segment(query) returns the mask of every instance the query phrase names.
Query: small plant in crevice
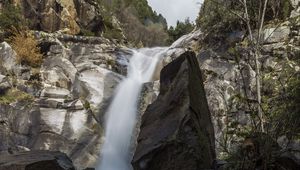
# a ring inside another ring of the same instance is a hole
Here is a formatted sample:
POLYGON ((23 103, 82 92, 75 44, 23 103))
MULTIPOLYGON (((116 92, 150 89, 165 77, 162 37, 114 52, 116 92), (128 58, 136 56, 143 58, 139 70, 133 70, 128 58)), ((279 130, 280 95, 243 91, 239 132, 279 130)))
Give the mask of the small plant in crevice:
POLYGON ((35 98, 31 95, 16 88, 9 88, 11 89, 7 89, 4 93, 5 94, 0 95, 0 104, 8 104, 18 101, 33 101, 34 99, 35 98))
POLYGON ((83 106, 86 110, 90 109, 91 108, 90 103, 86 100, 85 99, 83 106))
POLYGON ((81 33, 80 34, 84 36, 95 36, 97 35, 93 32, 87 29, 81 28, 81 33))

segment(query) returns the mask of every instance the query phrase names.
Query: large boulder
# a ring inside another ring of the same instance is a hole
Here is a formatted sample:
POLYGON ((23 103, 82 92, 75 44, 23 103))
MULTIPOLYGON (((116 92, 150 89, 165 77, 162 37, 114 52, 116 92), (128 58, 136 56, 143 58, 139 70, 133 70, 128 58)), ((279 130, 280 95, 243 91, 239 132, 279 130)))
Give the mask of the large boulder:
POLYGON ((211 169, 215 157, 214 132, 210 114, 206 98, 200 69, 194 53, 190 52, 186 52, 165 67, 161 72, 160 89, 160 93, 158 97, 146 110, 142 118, 140 133, 138 139, 138 143, 133 160, 134 169, 139 170, 181 170, 183 169, 188 170, 211 169))
POLYGON ((19 65, 17 63, 16 58, 16 54, 10 45, 6 42, 2 42, 1 44, 0 42, 0 73, 5 74, 14 73, 12 74, 17 74, 17 73, 19 69, 19 65))
POLYGON ((12 154, 6 153, 0 154, 0 170, 5 170, 9 169, 14 170, 42 170, 40 169, 47 170, 75 170, 71 160, 65 154, 60 152, 42 151, 31 151, 29 152, 21 152, 12 154))
MULTIPOLYGON (((220 54, 210 49, 205 50, 201 50, 198 56, 197 56, 201 70, 202 70, 205 83, 205 89, 211 114, 213 118, 214 127, 216 139, 216 149, 218 154, 221 154, 223 143, 228 141, 224 141, 226 134, 225 132, 228 130, 234 130, 235 127, 228 128, 228 124, 235 122, 238 128, 244 127, 249 125, 251 119, 250 114, 245 113, 249 108, 242 103, 237 100, 235 96, 244 95, 246 94, 248 98, 253 99, 255 98, 251 90, 255 88, 255 73, 251 66, 246 62, 242 60, 238 64, 233 60, 226 58, 220 54)), ((232 148, 232 144, 228 144, 228 148, 232 148)), ((236 138, 230 138, 230 140, 236 141, 236 138)), ((247 53, 245 52, 243 57, 246 57, 247 53)))
POLYGON ((30 145, 32 145, 32 139, 36 139, 35 138, 39 129, 37 128, 38 120, 38 113, 34 111, 34 108, 32 108, 32 102, 28 101, 22 102, 17 102, 10 105, 4 104, 0 104, 0 151, 14 150, 18 151, 21 150, 28 150, 25 148, 30 148, 30 145))
POLYGON ((279 26, 281 27, 272 28, 268 28, 264 29, 262 37, 262 41, 267 44, 270 43, 275 43, 287 41, 289 38, 290 31, 290 27, 288 26, 279 26))

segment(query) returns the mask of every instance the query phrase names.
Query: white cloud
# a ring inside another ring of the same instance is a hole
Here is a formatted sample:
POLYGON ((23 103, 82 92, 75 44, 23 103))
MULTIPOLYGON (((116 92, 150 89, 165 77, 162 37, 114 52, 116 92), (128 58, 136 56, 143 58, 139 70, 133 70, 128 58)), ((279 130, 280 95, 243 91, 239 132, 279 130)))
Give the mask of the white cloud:
POLYGON ((200 5, 198 3, 204 1, 202 0, 148 0, 149 5, 158 13, 161 13, 167 20, 169 26, 175 26, 177 21, 177 20, 184 21, 188 16, 193 22, 197 17, 198 13, 200 9, 200 5))

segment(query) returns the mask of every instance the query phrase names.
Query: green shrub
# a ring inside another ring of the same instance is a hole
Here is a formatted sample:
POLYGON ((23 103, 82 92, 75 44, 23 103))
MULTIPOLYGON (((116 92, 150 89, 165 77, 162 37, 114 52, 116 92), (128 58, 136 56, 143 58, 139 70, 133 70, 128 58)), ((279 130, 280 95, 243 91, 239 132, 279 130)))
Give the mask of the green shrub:
POLYGON ((89 30, 82 28, 81 29, 81 35, 86 36, 95 36, 95 33, 89 30))
MULTIPOLYGON (((243 6, 239 1, 233 0, 224 1, 222 0, 205 0, 200 10, 198 17, 196 21, 198 27, 206 31, 212 31, 216 33, 224 33, 236 30, 246 30, 246 24, 245 19, 246 18, 242 19, 238 16, 244 16, 245 10, 243 6)), ((283 20, 289 16, 292 8, 290 2, 287 0, 269 0, 267 5, 265 19, 265 23, 269 22, 273 20, 283 20)), ((260 1, 254 0, 248 0, 247 5, 250 22, 252 29, 255 29, 259 27, 258 19, 260 16, 259 12, 260 6, 260 1)))
POLYGON ((88 110, 89 108, 90 110, 90 106, 91 107, 89 102, 86 100, 85 99, 83 106, 84 108, 88 110))
MULTIPOLYGON (((284 85, 279 87, 278 92, 272 95, 275 97, 271 97, 267 100, 269 117, 275 134, 275 136, 287 135, 290 138, 296 138, 300 139, 300 109, 299 105, 300 101, 300 71, 296 72, 292 70, 288 70, 287 74, 284 76, 288 77, 285 81, 284 78, 279 78, 277 84, 284 83, 284 85)), ((274 84, 274 79, 273 82, 274 84)))
POLYGON ((235 9, 236 8, 232 8, 235 4, 239 10, 240 9, 242 8, 235 3, 234 4, 228 3, 221 3, 223 2, 219 0, 215 0, 209 1, 211 0, 205 0, 200 10, 199 15, 196 21, 197 26, 201 28, 202 30, 207 31, 212 31, 216 33, 221 32, 229 32, 235 30, 240 27, 240 20, 237 16, 230 12, 229 13, 229 9, 234 11, 235 9))
POLYGON ((16 88, 10 88, 12 89, 8 89, 4 94, 5 95, 0 95, 0 104, 8 104, 18 101, 33 101, 34 97, 33 96, 29 94, 19 90, 16 88))
POLYGON ((22 16, 21 9, 18 7, 14 6, 14 5, 7 2, 8 3, 4 3, 2 11, 0 11, 0 28, 6 30, 13 28, 17 28, 18 29, 25 25, 26 25, 25 19, 22 16))
POLYGON ((175 41, 182 36, 189 33, 193 30, 195 26, 194 24, 190 22, 189 18, 188 18, 183 22, 177 21, 177 24, 175 28, 172 27, 172 25, 168 31, 169 38, 168 41, 169 44, 173 43, 175 41))
POLYGON ((103 36, 110 39, 123 39, 123 33, 128 41, 133 44, 136 45, 142 42, 146 46, 157 46, 166 44, 167 36, 167 23, 165 18, 161 15, 156 13, 148 4, 147 0, 97 0, 97 3, 105 7, 102 10, 101 16, 103 17, 104 27, 103 36), (114 26, 112 22, 112 17, 113 15, 117 17, 120 22, 120 26, 122 27, 122 31, 114 26), (150 38, 149 34, 154 35, 150 38))
POLYGON ((114 39, 121 40, 123 37, 121 30, 113 28, 111 29, 105 29, 104 33, 103 34, 104 37, 110 39, 114 39))

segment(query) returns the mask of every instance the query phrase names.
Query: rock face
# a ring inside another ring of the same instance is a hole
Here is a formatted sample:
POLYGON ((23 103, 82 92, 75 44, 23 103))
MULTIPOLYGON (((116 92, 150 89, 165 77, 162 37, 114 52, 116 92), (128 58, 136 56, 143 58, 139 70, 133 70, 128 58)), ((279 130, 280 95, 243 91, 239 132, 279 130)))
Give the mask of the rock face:
POLYGON ((157 99, 147 109, 142 117, 141 130, 138 139, 138 145, 133 160, 134 169, 139 170, 183 170, 192 170, 207 169, 211 168, 215 158, 214 143, 214 131, 203 86, 201 73, 194 53, 190 52, 186 52, 165 67, 161 73, 160 86, 160 93, 157 99))
POLYGON ((8 170, 6 169, 13 170, 42 170, 40 169, 47 170, 75 170, 71 160, 64 154, 60 152, 40 151, 32 151, 28 152, 21 152, 14 154, 0 154, 0 170, 8 170))
POLYGON ((24 12, 24 16, 32 21, 32 26, 37 29, 42 30, 49 32, 55 32, 53 31, 63 30, 67 33, 72 34, 76 34, 80 32, 80 28, 76 21, 77 17, 77 12, 73 0, 55 0, 49 1, 27 0, 23 0, 17 3, 22 7, 22 11, 24 12))
MULTIPOLYGON (((210 110, 213 117, 214 128, 216 137, 216 147, 218 155, 222 157, 226 152, 222 152, 222 146, 235 150, 241 139, 237 134, 239 130, 243 131, 249 127, 251 123, 251 112, 255 106, 256 98, 256 85, 255 78, 256 74, 254 68, 254 63, 250 49, 244 46, 240 46, 236 45, 232 46, 235 50, 229 48, 228 35, 225 41, 220 41, 221 45, 212 44, 210 45, 200 43, 197 58, 203 73, 204 83, 210 110), (240 100, 245 97, 248 101, 246 103, 240 100)), ((276 73, 282 73, 289 69, 297 71, 298 67, 296 63, 289 61, 289 58, 297 57, 300 53, 299 42, 299 22, 292 23, 290 22, 284 22, 278 25, 268 26, 262 33, 263 45, 261 57, 259 58, 260 68, 262 74, 261 79, 263 86, 262 93, 267 95, 270 94, 275 94, 276 89, 280 88, 279 81, 280 77, 276 73)), ((237 42, 242 42, 238 38, 237 42)), ((293 19, 299 18, 299 16, 293 19)))
MULTIPOLYGON (((235 96, 239 94, 243 94, 247 93, 247 97, 254 100, 254 95, 252 91, 255 87, 255 72, 249 64, 242 59, 238 64, 233 60, 224 57, 223 53, 218 53, 210 49, 208 50, 201 50, 197 57, 199 64, 204 76, 205 83, 205 89, 207 96, 209 106, 213 119, 215 134, 217 140, 216 145, 217 153, 220 154, 220 145, 222 145, 224 141, 224 135, 228 135, 225 133, 227 129, 233 130, 235 129, 227 126, 234 122, 238 124, 238 127, 243 126, 243 127, 249 125, 251 118, 249 114, 247 114, 245 110, 248 110, 246 106, 238 102, 235 96)), ((234 147, 229 144, 229 148, 234 147)), ((246 54, 242 57, 245 58, 246 54)))
POLYGON ((115 88, 126 72, 126 67, 127 57, 123 58, 118 54, 122 52, 117 45, 103 38, 91 38, 75 36, 54 34, 40 33, 37 32, 36 35, 41 43, 42 50, 45 55, 44 62, 36 74, 33 69, 24 66, 18 65, 16 61, 16 54, 12 49, 10 45, 5 42, 0 44, 0 91, 3 96, 6 89, 14 87, 26 92, 34 97, 34 101, 23 101, 7 104, 0 104, 0 152, 14 151, 45 150, 60 151, 66 153, 73 161, 75 166, 80 169, 94 166, 98 160, 101 146, 103 139, 103 117, 106 109, 109 104, 115 88))
MULTIPOLYGON (((64 33, 72 34, 76 34, 81 33, 82 29, 87 30, 96 34, 96 35, 100 35, 104 28, 104 24, 103 19, 101 14, 101 6, 94 1, 84 0, 22 0, 12 1, 22 9, 24 17, 30 20, 30 27, 35 30, 50 32, 60 31, 64 33)), ((0 1, 0 10, 2 4, 0 1)))
POLYGON ((266 43, 275 43, 287 41, 289 38, 290 31, 290 27, 288 26, 280 26, 282 27, 274 28, 269 28, 264 30, 263 34, 262 38, 263 36, 263 41, 266 43))

